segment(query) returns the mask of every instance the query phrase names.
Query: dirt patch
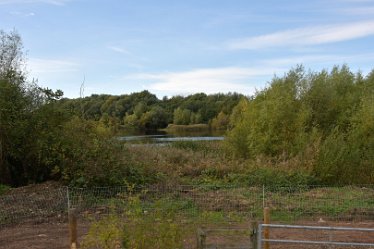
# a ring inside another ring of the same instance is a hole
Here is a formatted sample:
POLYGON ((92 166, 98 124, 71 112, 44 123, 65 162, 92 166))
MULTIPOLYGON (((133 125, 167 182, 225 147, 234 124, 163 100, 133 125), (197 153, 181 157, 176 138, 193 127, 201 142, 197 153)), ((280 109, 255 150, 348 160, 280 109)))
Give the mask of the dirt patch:
POLYGON ((47 182, 36 184, 32 184, 25 186, 16 188, 12 188, 8 190, 5 194, 10 194, 14 195, 18 194, 22 194, 27 193, 25 194, 36 193, 42 193, 45 191, 52 189, 62 188, 64 186, 59 183, 60 182, 52 181, 47 181, 47 182))
MULTIPOLYGON (((68 224, 60 223, 50 224, 22 224, 11 226, 4 227, 0 228, 0 249, 21 249, 25 248, 30 249, 64 249, 69 248, 69 237, 68 224)), ((78 229, 79 242, 88 231, 88 225, 81 224, 78 229)))

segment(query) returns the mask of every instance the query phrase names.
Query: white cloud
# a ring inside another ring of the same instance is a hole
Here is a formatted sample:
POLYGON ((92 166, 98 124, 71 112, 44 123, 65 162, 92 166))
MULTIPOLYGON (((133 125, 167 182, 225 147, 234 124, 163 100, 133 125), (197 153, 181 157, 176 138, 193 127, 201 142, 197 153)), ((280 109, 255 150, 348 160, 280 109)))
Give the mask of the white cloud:
POLYGON ((11 4, 27 4, 40 3, 56 5, 63 5, 72 0, 0 0, 0 5, 11 4))
POLYGON ((367 53, 363 54, 357 54, 335 55, 331 54, 319 55, 305 55, 274 58, 260 61, 260 63, 265 66, 269 65, 276 67, 291 67, 297 64, 315 64, 332 66, 335 65, 339 65, 343 63, 347 63, 349 64, 353 62, 371 62, 374 58, 374 53, 367 53))
POLYGON ((8 13, 15 16, 26 17, 30 17, 35 16, 35 13, 33 12, 28 12, 28 13, 16 11, 13 11, 8 13))
POLYGON ((153 73, 155 74, 137 74, 126 77, 128 79, 135 79, 140 80, 143 82, 152 82, 145 87, 152 91, 158 91, 171 94, 169 95, 182 94, 190 94, 200 92, 204 92, 208 94, 216 93, 220 92, 224 93, 231 92, 238 92, 246 94, 253 94, 258 86, 258 83, 265 83, 263 82, 253 82, 257 77, 271 76, 278 70, 274 68, 255 68, 233 67, 227 67, 223 68, 216 68, 198 69, 189 71, 181 72, 153 73))
POLYGON ((299 56, 293 56, 276 58, 264 60, 260 62, 265 65, 282 66, 293 66, 297 64, 302 64, 315 63, 319 64, 330 63, 345 61, 343 60, 349 57, 347 57, 332 55, 303 55, 299 56))
POLYGON ((77 63, 72 61, 66 60, 46 59, 34 58, 30 58, 28 62, 28 67, 32 73, 56 73, 71 72, 78 71, 81 65, 77 63))
POLYGON ((121 47, 113 46, 108 46, 107 48, 115 52, 123 54, 127 54, 127 55, 131 54, 129 51, 121 47))
POLYGON ((330 25, 318 26, 303 28, 287 30, 264 35, 235 40, 228 43, 228 48, 233 50, 242 49, 257 49, 274 47, 295 46, 316 45, 321 44, 338 42, 360 38, 372 35, 374 35, 374 20, 366 21, 352 23, 344 23, 337 25, 330 25))

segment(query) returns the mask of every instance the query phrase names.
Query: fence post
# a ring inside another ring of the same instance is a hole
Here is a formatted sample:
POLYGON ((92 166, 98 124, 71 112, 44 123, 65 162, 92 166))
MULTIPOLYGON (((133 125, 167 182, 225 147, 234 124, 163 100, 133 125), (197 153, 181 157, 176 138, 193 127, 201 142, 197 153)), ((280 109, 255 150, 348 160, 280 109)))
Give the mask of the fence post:
MULTIPOLYGON (((270 209, 269 207, 265 207, 264 210, 264 224, 270 224, 270 209)), ((265 227, 264 230, 264 239, 268 240, 270 237, 269 227, 265 227)), ((269 249, 270 247, 269 242, 267 241, 265 241, 264 245, 264 249, 269 249)))
POLYGON ((257 239, 258 234, 257 233, 257 229, 258 223, 256 221, 252 221, 250 224, 250 247, 248 248, 253 249, 257 249, 257 243, 258 237, 257 239))
POLYGON ((121 249, 121 241, 120 240, 116 240, 115 242, 114 249, 121 249))
POLYGON ((200 228, 198 228, 197 233, 197 249, 205 249, 206 243, 206 235, 204 231, 200 228))
POLYGON ((69 227, 70 243, 70 249, 77 249, 77 221, 76 210, 74 209, 69 209, 68 212, 69 227))

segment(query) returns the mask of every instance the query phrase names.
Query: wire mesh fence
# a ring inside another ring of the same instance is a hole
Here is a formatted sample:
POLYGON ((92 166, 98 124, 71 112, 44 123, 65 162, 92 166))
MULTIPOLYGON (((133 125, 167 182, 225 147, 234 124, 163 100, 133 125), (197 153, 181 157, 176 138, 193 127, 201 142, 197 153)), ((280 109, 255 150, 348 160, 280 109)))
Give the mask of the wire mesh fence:
POLYGON ((251 187, 219 186, 198 186, 186 185, 170 186, 159 185, 143 187, 124 186, 108 187, 76 188, 65 187, 44 189, 39 192, 12 192, 0 196, 0 226, 32 220, 41 222, 58 218, 65 219, 69 208, 73 208, 82 214, 93 214, 102 215, 107 214, 111 211, 124 212, 129 206, 129 200, 137 199, 142 210, 146 214, 162 210, 190 216, 212 213, 221 214, 222 217, 229 217, 257 219, 262 219, 263 207, 268 206, 271 210, 272 221, 287 222, 309 219, 313 219, 357 221, 374 220, 374 186, 347 186, 339 187, 317 186, 305 186, 269 187, 265 186, 251 187))
POLYGON ((254 210, 261 210, 263 203, 262 188, 256 188, 249 189, 229 186, 225 187, 199 186, 180 185, 178 186, 154 186, 145 188, 141 187, 134 188, 132 187, 83 188, 68 188, 69 204, 70 208, 78 209, 78 212, 97 214, 107 214, 112 211, 119 212, 124 212, 135 199, 138 203, 138 206, 144 214, 150 215, 162 212, 167 212, 182 216, 191 217, 202 216, 215 213, 223 219, 228 219, 253 218, 255 213, 254 210))
POLYGON ((317 218, 322 221, 324 220, 337 221, 374 221, 374 186, 364 185, 366 186, 343 186, 339 187, 317 186, 280 187, 276 187, 266 188, 265 193, 265 206, 270 207, 273 221, 280 221, 289 222, 301 220, 312 220, 317 218))
POLYGON ((64 219, 68 207, 67 204, 67 188, 50 188, 48 189, 44 189, 43 192, 23 192, 17 191, 13 193, 0 196, 0 225, 13 224, 28 221, 34 221, 40 223, 53 219, 64 219))
MULTIPOLYGON (((159 223, 161 217, 171 217, 173 221, 194 229, 201 227, 210 231, 222 229, 236 230, 246 228, 251 220, 263 220, 263 207, 270 207, 272 223, 307 223, 311 221, 334 222, 344 221, 351 222, 367 222, 374 225, 374 186, 344 186, 340 187, 322 186, 255 186, 251 187, 235 186, 202 186, 182 185, 174 186, 159 185, 146 187, 138 186, 95 187, 87 188, 51 187, 28 191, 12 190, 0 197, 0 249, 2 244, 10 248, 9 240, 24 237, 27 231, 31 234, 33 243, 50 239, 50 235, 44 236, 55 229, 55 241, 59 241, 60 248, 65 248, 68 243, 67 218, 68 210, 75 210, 79 217, 79 230, 82 235, 86 234, 91 222, 113 214, 120 215, 121 219, 127 219, 134 218, 147 220, 148 224, 159 223)), ((232 240, 233 235, 226 236, 220 233, 215 237, 209 237, 213 241, 207 242, 217 245, 232 240)), ((54 248, 59 248, 58 244, 54 244, 54 248)), ((235 238, 234 243, 241 240, 235 238)))

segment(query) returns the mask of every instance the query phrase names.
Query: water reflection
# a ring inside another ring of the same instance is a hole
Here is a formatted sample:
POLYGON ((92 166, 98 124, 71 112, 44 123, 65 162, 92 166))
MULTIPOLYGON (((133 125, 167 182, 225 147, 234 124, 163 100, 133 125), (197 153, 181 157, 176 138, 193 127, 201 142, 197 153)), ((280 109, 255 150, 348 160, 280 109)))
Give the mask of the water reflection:
POLYGON ((224 136, 180 136, 172 135, 168 134, 170 135, 140 135, 122 136, 118 137, 119 140, 131 143, 151 143, 149 144, 158 143, 168 143, 178 141, 219 141, 224 140, 224 136))

